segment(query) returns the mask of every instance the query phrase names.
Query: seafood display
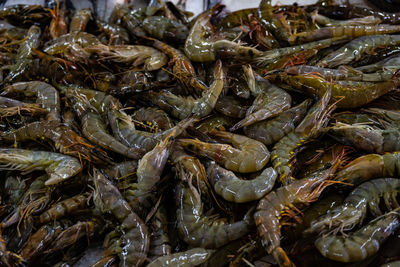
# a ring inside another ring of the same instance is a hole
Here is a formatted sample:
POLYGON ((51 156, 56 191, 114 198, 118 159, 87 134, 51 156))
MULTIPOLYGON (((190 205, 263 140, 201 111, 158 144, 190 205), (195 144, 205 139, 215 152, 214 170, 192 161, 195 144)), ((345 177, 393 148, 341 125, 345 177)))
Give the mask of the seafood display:
POLYGON ((0 245, 0 266, 125 266, 353 266, 398 266, 400 258, 400 14, 388 12, 396 9, 397 1, 369 1, 384 10, 372 9, 322 0, 312 5, 272 5, 270 0, 261 0, 258 7, 231 12, 223 4, 215 4, 197 16, 183 9, 181 3, 153 1, 146 7, 115 3, 109 19, 89 8, 76 8, 67 0, 46 1, 43 5, 15 5, 0 7, 0 245))

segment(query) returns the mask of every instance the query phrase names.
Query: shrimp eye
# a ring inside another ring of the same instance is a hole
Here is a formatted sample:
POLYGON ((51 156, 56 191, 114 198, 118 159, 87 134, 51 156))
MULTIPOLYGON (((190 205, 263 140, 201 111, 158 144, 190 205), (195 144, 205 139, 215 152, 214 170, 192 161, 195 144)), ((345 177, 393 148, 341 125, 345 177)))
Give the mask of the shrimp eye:
POLYGON ((191 143, 189 143, 187 147, 188 149, 193 151, 194 149, 194 145, 191 143))

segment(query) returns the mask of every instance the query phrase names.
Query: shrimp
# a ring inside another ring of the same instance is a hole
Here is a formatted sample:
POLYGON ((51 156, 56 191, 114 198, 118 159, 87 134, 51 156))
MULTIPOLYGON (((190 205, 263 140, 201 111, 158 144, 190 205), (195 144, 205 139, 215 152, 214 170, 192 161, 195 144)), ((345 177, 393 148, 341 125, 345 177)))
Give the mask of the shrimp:
POLYGON ((235 120, 227 116, 226 116, 218 114, 210 117, 204 120, 196 126, 196 129, 204 133, 208 133, 213 131, 215 130, 224 131, 234 125, 235 120))
POLYGON ((14 94, 23 93, 27 97, 36 96, 36 103, 41 104, 42 108, 45 108, 48 112, 46 119, 49 120, 55 120, 60 121, 60 101, 58 91, 52 86, 44 82, 36 81, 30 82, 21 82, 8 85, 2 91, 1 95, 10 95, 14 94))
POLYGON ((274 15, 271 3, 271 0, 262 0, 259 5, 256 15, 260 23, 264 28, 272 33, 278 40, 282 45, 288 45, 289 39, 291 35, 290 29, 287 29, 283 23, 274 15))
POLYGON ((50 9, 49 11, 52 17, 52 19, 49 26, 49 30, 50 34, 53 39, 57 38, 62 35, 66 34, 68 28, 66 20, 66 4, 63 0, 62 5, 60 9, 59 1, 57 1, 54 9, 50 9))
POLYGON ((170 64, 174 66, 172 67, 174 76, 178 79, 180 83, 184 85, 187 88, 194 87, 195 90, 201 92, 207 89, 204 83, 198 78, 196 74, 195 69, 190 61, 186 55, 179 50, 172 47, 156 39, 148 37, 148 40, 152 42, 153 47, 154 47, 161 51, 165 54, 170 58, 170 64))
POLYGON ((33 57, 32 50, 38 48, 40 44, 41 29, 37 26, 31 26, 24 40, 21 44, 18 50, 16 55, 15 64, 11 66, 10 71, 8 75, 4 80, 4 84, 10 82, 20 77, 26 72, 31 61, 33 57))
POLYGON ((95 147, 87 140, 79 135, 69 127, 57 121, 41 121, 39 122, 34 122, 23 126, 15 130, 0 133, 0 138, 4 141, 13 142, 17 142, 29 140, 38 140, 42 139, 51 140, 55 146, 57 150, 64 154, 85 159, 92 162, 102 164, 112 162, 105 152, 95 147))
POLYGON ((321 237, 315 241, 315 246, 323 256, 335 261, 344 262, 354 262, 361 261, 375 254, 386 240, 390 236, 396 232, 396 230, 400 228, 400 221, 398 211, 394 212, 391 212, 375 219, 365 226, 353 233, 351 233, 347 236, 329 236, 321 237))
POLYGON ((151 241, 149 251, 149 256, 152 260, 166 255, 170 255, 172 249, 170 244, 170 240, 168 234, 168 224, 167 211, 165 205, 161 205, 157 210, 154 215, 151 219, 149 223, 149 229, 151 233, 150 237, 151 241))
POLYGON ((82 194, 80 194, 67 199, 66 199, 55 204, 39 216, 39 222, 43 224, 48 222, 53 221, 72 213, 77 210, 82 209, 87 207, 87 204, 88 200, 86 196, 82 194))
POLYGON ((124 28, 118 25, 110 23, 105 22, 98 19, 95 20, 97 26, 99 29, 101 31, 108 36, 110 44, 115 45, 127 44, 131 41, 130 40, 128 31, 124 28))
POLYGON ((385 205, 388 210, 399 207, 396 197, 400 190, 400 180, 395 178, 381 178, 365 182, 354 189, 347 197, 344 201, 343 204, 330 210, 324 215, 311 222, 310 227, 305 232, 306 234, 318 232, 319 233, 325 233, 329 231, 334 233, 352 230, 357 225, 362 223, 366 216, 368 209, 374 217, 381 216, 382 212, 380 206, 380 198, 383 198, 385 205))
POLYGON ((80 221, 69 227, 65 229, 58 235, 56 239, 54 239, 48 247, 43 253, 46 254, 50 254, 63 249, 69 246, 73 245, 80 239, 86 236, 88 239, 92 237, 96 234, 100 234, 101 227, 103 226, 98 219, 94 218, 87 221, 80 221))
POLYGON ((39 177, 34 181, 31 184, 28 189, 21 198, 17 206, 13 210, 1 223, 1 228, 6 228, 11 226, 18 222, 24 220, 32 214, 37 214, 43 212, 43 211, 51 201, 51 194, 53 190, 45 186, 45 183, 48 178, 47 174, 39 177))
POLYGON ((294 266, 280 245, 281 235, 281 227, 280 220, 283 214, 290 215, 290 208, 292 208, 294 204, 306 204, 315 201, 327 186, 328 186, 332 183, 326 182, 335 172, 340 163, 340 159, 336 159, 333 165, 328 168, 329 169, 324 168, 313 173, 310 177, 299 180, 297 180, 290 184, 279 188, 269 193, 259 201, 254 217, 258 232, 262 239, 262 243, 266 248, 268 253, 273 255, 274 258, 280 266, 294 266))
POLYGON ((285 73, 296 75, 302 75, 306 74, 317 73, 326 80, 341 80, 354 81, 377 82, 381 82, 385 81, 390 80, 397 70, 397 68, 391 68, 383 70, 378 71, 374 73, 364 73, 356 69, 346 66, 341 66, 337 69, 322 68, 314 66, 300 65, 302 66, 295 66, 285 69, 285 73))
POLYGON ((168 43, 172 43, 183 44, 185 41, 189 33, 187 26, 181 23, 167 18, 162 16, 152 16, 147 18, 143 22, 143 29, 150 35, 160 40, 164 41, 168 43))
POLYGON ((280 176, 280 180, 286 185, 291 182, 293 169, 292 163, 296 156, 299 150, 299 148, 307 142, 321 134, 321 131, 328 122, 328 115, 334 110, 335 106, 328 106, 330 98, 330 91, 327 91, 323 97, 316 103, 312 107, 299 125, 291 132, 281 139, 275 144, 271 153, 271 157, 273 166, 280 176))
POLYGON ((112 16, 113 17, 121 22, 122 26, 124 26, 133 36, 138 37, 142 37, 146 36, 146 34, 142 27, 142 23, 146 16, 146 8, 139 8, 134 10, 130 10, 127 5, 116 4, 114 8, 112 16))
POLYGON ((318 67, 327 67, 332 68, 341 65, 347 64, 355 60, 359 60, 363 54, 367 53, 378 47, 383 46, 388 46, 395 45, 400 43, 400 35, 375 35, 373 36, 367 36, 358 38, 352 41, 320 60, 317 64, 318 67))
POLYGON ((188 117, 192 115, 199 118, 203 117, 211 113, 215 106, 218 98, 222 91, 224 83, 224 73, 222 69, 221 61, 217 61, 214 71, 214 80, 209 89, 203 92, 202 98, 195 99, 191 96, 187 97, 176 96, 168 91, 154 92, 147 92, 147 96, 152 103, 158 105, 162 109, 167 111, 174 117, 179 119, 183 119, 188 117))
POLYGON ((265 67, 283 57, 291 55, 302 51, 314 49, 320 49, 344 42, 348 39, 344 38, 330 38, 332 39, 327 39, 294 46, 273 49, 262 53, 262 55, 255 58, 253 61, 255 64, 261 67, 265 67))
POLYGON ((90 53, 85 50, 86 47, 88 47, 100 44, 100 42, 97 37, 93 35, 86 32, 73 32, 71 33, 65 34, 44 44, 43 52, 52 55, 63 55, 68 61, 77 62, 85 62, 90 58, 90 53))
POLYGON ((8 267, 17 266, 22 265, 24 262, 24 258, 21 256, 15 253, 8 250, 7 248, 7 244, 2 235, 1 230, 0 232, 0 259, 2 263, 3 264, 8 267))
POLYGON ((139 159, 143 154, 145 150, 135 147, 128 147, 124 145, 117 140, 107 132, 106 126, 100 114, 89 104, 87 99, 81 99, 81 97, 73 97, 74 106, 77 114, 81 121, 81 126, 83 134, 90 141, 102 147, 134 159, 139 159))
POLYGON ((28 173, 37 170, 45 170, 49 176, 44 185, 52 185, 63 181, 75 175, 81 171, 82 167, 77 159, 69 156, 51 152, 43 151, 34 151, 22 149, 16 149, 0 148, 0 169, 15 170, 19 170, 28 173))
POLYGON ((141 126, 144 128, 149 128, 149 126, 152 131, 158 132, 161 130, 166 130, 171 128, 175 125, 174 124, 169 117, 167 113, 160 109, 156 108, 148 107, 150 108, 141 108, 135 111, 132 116, 132 119, 136 125, 141 126))
MULTIPOLYGON (((400 25, 391 25, 381 24, 370 26, 371 25, 349 26, 343 26, 325 27, 311 31, 303 32, 298 33, 294 34, 290 37, 291 43, 300 42, 298 43, 303 43, 321 40, 329 38, 336 38, 345 36, 352 39, 362 37, 364 41, 373 39, 371 35, 383 34, 387 34, 400 32, 400 25)), ((352 53, 354 53, 352 49, 352 53)))
POLYGON ((191 118, 182 120, 182 121, 174 127, 172 131, 160 142, 150 151, 143 156, 139 161, 137 172, 138 182, 137 187, 139 191, 145 193, 151 190, 156 183, 160 180, 160 176, 169 157, 172 144, 174 143, 174 139, 182 133, 186 128, 192 124, 195 120, 191 118))
POLYGON ((368 16, 357 18, 346 20, 337 20, 329 18, 314 11, 311 15, 311 19, 315 22, 321 25, 329 27, 334 26, 349 26, 370 25, 376 25, 381 23, 383 21, 379 18, 374 16, 368 16))
POLYGON ((353 124, 353 125, 337 122, 333 127, 329 127, 330 131, 334 137, 343 142, 348 143, 357 148, 365 151, 371 153, 379 153, 399 151, 400 149, 399 134, 398 127, 391 125, 384 129, 376 129, 375 127, 364 124, 353 124))
POLYGON ((100 59, 110 60, 115 62, 124 63, 130 63, 136 67, 140 65, 144 64, 144 69, 150 71, 159 69, 167 63, 167 56, 156 49, 147 46, 137 45, 112 45, 108 46, 101 44, 96 45, 85 48, 85 50, 91 53, 95 53, 99 55, 100 59))
POLYGON ((120 223, 120 227, 123 234, 120 238, 122 246, 119 251, 120 262, 121 266, 140 266, 145 262, 147 253, 149 249, 150 239, 147 227, 142 220, 134 213, 115 186, 108 180, 104 176, 100 171, 96 170, 93 178, 96 190, 95 195, 95 202, 97 207, 103 212, 111 212, 120 223))
POLYGON ((245 235, 250 230, 251 222, 248 214, 246 214, 243 220, 233 223, 227 223, 216 220, 211 217, 204 215, 203 209, 199 193, 193 186, 187 186, 180 184, 177 189, 178 193, 178 207, 177 211, 178 231, 180 237, 187 243, 192 246, 207 248, 217 248, 222 246, 245 235))
POLYGON ((62 232, 63 228, 60 224, 56 222, 56 223, 45 225, 40 228, 33 234, 29 238, 24 247, 20 250, 20 254, 27 263, 35 262, 34 261, 37 257, 44 252, 44 251, 58 235, 62 232))
POLYGON ((226 200, 237 203, 244 203, 260 199, 270 191, 274 186, 277 176, 277 172, 272 168, 265 168, 260 175, 251 180, 243 180, 238 178, 234 173, 223 168, 212 162, 208 165, 207 174, 208 178, 213 186, 216 193, 226 200))
POLYGON ((255 74, 250 66, 244 66, 244 70, 250 90, 257 97, 254 101, 252 106, 248 109, 246 113, 246 117, 233 126, 230 130, 234 131, 242 127, 247 126, 280 114, 282 112, 290 108, 291 104, 291 96, 286 92, 282 89, 276 86, 271 84, 266 80, 255 74))
POLYGON ((0 117, 15 116, 13 115, 20 114, 30 114, 34 116, 39 115, 47 114, 48 111, 40 106, 39 104, 33 103, 35 104, 22 102, 17 100, 5 97, 0 96, 0 117))
POLYGON ((297 124, 299 124, 306 114, 308 109, 311 104, 311 100, 307 99, 300 104, 282 113, 276 117, 269 120, 258 122, 254 124, 244 127, 244 132, 247 137, 254 139, 263 143, 266 145, 270 145, 277 142, 296 128, 297 124))
POLYGON ((296 75, 298 76, 284 75, 280 77, 293 88, 306 92, 312 95, 317 95, 321 97, 324 93, 331 89, 332 93, 332 99, 335 100, 342 99, 337 104, 337 108, 354 108, 362 106, 370 102, 387 93, 396 89, 400 83, 400 77, 396 74, 388 81, 376 83, 354 83, 342 84, 338 82, 330 82, 322 78, 316 77, 312 75, 296 75))
POLYGON ((185 267, 196 266, 201 264, 207 261, 214 251, 215 250, 208 250, 201 248, 194 248, 183 252, 179 252, 169 255, 160 257, 156 259, 147 265, 149 267, 159 267, 178 266, 185 267))
POLYGON ((249 107, 250 106, 243 105, 245 104, 236 97, 232 96, 223 96, 221 95, 218 99, 215 106, 215 110, 229 117, 234 118, 244 118, 249 107))
POLYGON ((207 157, 219 164, 221 164, 227 169, 235 172, 246 173, 255 172, 261 170, 268 162, 270 157, 270 153, 265 145, 258 141, 254 140, 242 135, 234 134, 227 132, 215 131, 211 134, 216 137, 232 144, 232 146, 228 144, 222 144, 206 143, 198 140, 190 139, 181 139, 177 141, 177 144, 193 152, 198 155, 207 157))
POLYGON ((69 31, 70 33, 75 32, 84 32, 87 25, 92 16, 91 14, 91 10, 87 8, 83 8, 85 9, 80 9, 75 11, 73 15, 70 23, 70 27, 69 31))

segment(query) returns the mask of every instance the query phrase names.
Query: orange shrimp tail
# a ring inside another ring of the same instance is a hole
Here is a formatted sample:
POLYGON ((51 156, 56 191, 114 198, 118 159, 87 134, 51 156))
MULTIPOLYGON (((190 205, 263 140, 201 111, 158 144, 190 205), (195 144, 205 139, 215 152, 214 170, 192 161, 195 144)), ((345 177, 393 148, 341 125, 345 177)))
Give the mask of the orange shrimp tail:
POLYGON ((284 250, 280 247, 276 247, 272 253, 272 254, 274 258, 277 262, 279 266, 284 267, 295 267, 294 263, 291 262, 291 261, 284 250))

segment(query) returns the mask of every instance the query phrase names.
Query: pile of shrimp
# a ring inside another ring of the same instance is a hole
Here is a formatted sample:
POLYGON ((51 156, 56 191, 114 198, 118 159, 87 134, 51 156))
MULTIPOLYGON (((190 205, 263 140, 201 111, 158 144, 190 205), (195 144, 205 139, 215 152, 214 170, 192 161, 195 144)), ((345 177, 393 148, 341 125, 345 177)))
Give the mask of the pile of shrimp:
POLYGON ((67 8, 67 1, 47 1, 45 6, 23 5, 0 8, 0 112, 0 266, 71 266, 95 251, 102 250, 89 264, 93 266, 299 266, 398 266, 400 243, 400 93, 400 15, 348 5, 336 5, 326 0, 310 6, 272 6, 270 0, 262 0, 258 8, 229 12, 220 3, 196 17, 170 2, 154 2, 149 6, 141 8, 126 4, 116 5, 109 20, 103 22, 89 9, 73 10, 67 8))

